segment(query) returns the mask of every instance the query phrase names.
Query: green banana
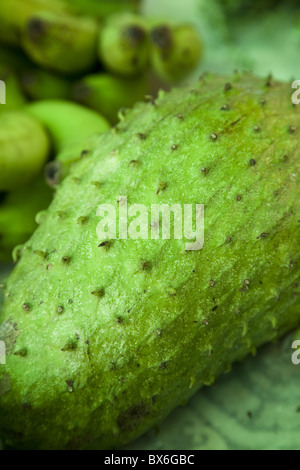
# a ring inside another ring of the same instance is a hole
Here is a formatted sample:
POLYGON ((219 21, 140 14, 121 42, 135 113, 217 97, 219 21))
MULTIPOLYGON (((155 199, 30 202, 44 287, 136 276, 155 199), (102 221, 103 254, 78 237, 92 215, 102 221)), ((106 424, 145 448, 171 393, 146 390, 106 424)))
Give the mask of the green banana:
POLYGON ((0 205, 0 262, 7 261, 11 261, 12 257, 12 251, 16 246, 25 242, 31 235, 37 226, 35 219, 36 214, 49 206, 53 196, 53 192, 46 184, 43 176, 38 176, 32 183, 18 191, 7 193, 0 205))
POLYGON ((44 8, 51 11, 63 11, 65 8, 63 4, 60 0, 1 0, 0 7, 1 18, 0 39, 0 43, 16 46, 20 46, 20 39, 29 17, 38 11, 44 8))
POLYGON ((99 27, 97 21, 92 18, 75 17, 70 15, 48 11, 41 11, 36 13, 28 19, 22 38, 22 44, 24 49, 30 58, 37 64, 41 66, 60 73, 68 75, 77 75, 91 70, 97 61, 97 42, 99 27))
POLYGON ((147 93, 148 89, 148 82, 145 76, 130 79, 115 76, 107 73, 101 73, 84 77, 81 81, 77 82, 74 86, 73 93, 73 98, 84 105, 94 109, 108 119, 114 125, 118 120, 118 113, 121 108, 126 108, 130 107, 137 101, 142 101, 147 93))
POLYGON ((119 13, 108 18, 100 31, 98 52, 100 60, 108 71, 124 76, 129 77, 137 75, 143 72, 147 67, 149 59, 149 43, 146 25, 143 19, 136 15, 129 13, 119 13))
POLYGON ((95 133, 101 133, 109 128, 109 124, 106 119, 94 111, 86 108, 78 104, 62 100, 45 100, 30 104, 25 107, 26 112, 44 125, 51 137, 56 160, 49 163, 46 167, 46 178, 49 185, 56 186, 68 173, 71 165, 76 161, 80 159, 82 151, 89 151, 89 137, 95 133))
POLYGON ((27 69, 21 72, 20 81, 23 89, 25 93, 30 99, 34 100, 57 99, 61 99, 65 100, 70 99, 71 95, 72 81, 60 76, 38 68, 30 68, 32 69, 27 69))
POLYGON ((170 83, 176 83, 181 81, 187 77, 196 67, 202 58, 203 50, 202 42, 198 33, 192 25, 186 24, 173 25, 167 22, 159 24, 152 28, 150 33, 151 39, 151 60, 153 68, 158 77, 170 83))
POLYGON ((50 145, 49 138, 43 126, 35 119, 22 111, 8 111, 0 114, 0 191, 6 191, 20 188, 35 178, 47 161, 50 151, 50 145))

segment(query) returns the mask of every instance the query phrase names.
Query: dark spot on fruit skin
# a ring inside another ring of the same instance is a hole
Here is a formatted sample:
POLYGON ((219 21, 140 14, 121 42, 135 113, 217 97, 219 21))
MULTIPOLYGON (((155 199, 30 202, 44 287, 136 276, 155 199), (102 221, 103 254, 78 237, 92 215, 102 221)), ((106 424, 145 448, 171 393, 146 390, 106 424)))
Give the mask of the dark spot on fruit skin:
POLYGON ((218 306, 214 306, 212 309, 213 312, 217 310, 218 308, 218 306))
POLYGON ((260 130, 259 126, 254 126, 253 130, 255 131, 253 132, 260 132, 260 130))
POLYGON ((224 105, 220 108, 222 111, 226 111, 229 110, 229 106, 230 105, 226 104, 224 105))
POLYGON ((47 257, 47 253, 44 252, 39 250, 35 250, 34 249, 33 254, 40 256, 42 259, 46 259, 47 257))
POLYGON ((226 83, 224 87, 224 90, 227 91, 231 90, 232 88, 232 84, 230 83, 226 83))
POLYGON ((62 314, 64 311, 64 307, 63 306, 59 306, 57 309, 57 313, 60 314, 62 314))
POLYGON ((98 181, 92 181, 91 184, 96 187, 99 188, 103 185, 98 181))
POLYGON ((209 168, 205 167, 201 168, 201 171, 204 175, 205 177, 209 172, 209 168))
POLYGON ((23 303, 22 307, 24 311, 25 310, 27 313, 30 309, 30 305, 26 303, 23 303))
POLYGON ((160 368, 164 370, 168 369, 167 368, 167 362, 163 362, 160 364, 160 368))
POLYGON ((15 356, 26 357, 28 352, 27 349, 28 348, 23 347, 25 348, 22 348, 14 353, 15 356))
POLYGON ((255 166, 256 164, 256 160, 254 159, 250 159, 249 163, 251 167, 252 166, 255 166))
POLYGON ((173 41, 172 40, 172 36, 170 28, 167 26, 161 26, 153 29, 150 34, 152 42, 159 48, 163 50, 169 49, 172 45, 173 41))
POLYGON ((211 287, 214 287, 215 283, 214 280, 210 280, 209 284, 210 284, 211 287))
POLYGON ((127 432, 131 431, 139 426, 145 419, 148 414, 149 414, 150 408, 143 400, 141 402, 131 407, 127 410, 123 412, 118 416, 117 421, 118 426, 121 432, 127 432))
POLYGON ((77 347, 77 342, 73 339, 67 342, 65 346, 61 349, 62 352, 69 351, 74 351, 77 347))
POLYGON ((77 220, 77 224, 79 225, 83 225, 87 223, 88 221, 88 217, 84 216, 80 216, 77 220))
POLYGON ((141 270, 144 271, 150 271, 152 269, 152 265, 151 262, 144 260, 142 260, 140 264, 141 266, 141 270))
POLYGON ((99 298, 102 298, 105 294, 105 290, 103 289, 98 289, 100 290, 96 290, 92 292, 91 293, 91 294, 99 298))
POLYGON ((241 201, 242 197, 241 195, 237 195, 236 199, 237 201, 241 201))
POLYGON ((203 325, 208 326, 209 323, 207 319, 204 319, 203 321, 203 325))
POLYGON ((267 100, 263 98, 260 100, 261 105, 265 105, 267 102, 267 100))
POLYGON ((74 391, 74 380, 66 380, 66 383, 68 387, 67 391, 71 393, 72 392, 74 391))
POLYGON ((132 45, 136 46, 142 42, 145 38, 146 34, 143 28, 139 26, 135 25, 130 25, 130 26, 124 29, 123 34, 124 38, 126 38, 132 45))
POLYGON ((291 125, 289 128, 289 132, 292 134, 296 132, 296 127, 291 125))
POLYGON ((171 150, 173 150, 174 151, 178 149, 178 146, 175 144, 171 146, 171 150))
POLYGON ((166 190, 167 186, 168 188, 168 183, 166 182, 161 182, 159 185, 158 190, 157 188, 157 193, 156 193, 157 195, 162 191, 166 190))
POLYGON ((185 119, 184 118, 184 116, 180 114, 179 113, 176 117, 181 120, 185 119))
POLYGON ((82 150, 81 154, 80 155, 81 158, 85 157, 90 154, 89 150, 82 150))
POLYGON ((107 251, 111 246, 111 241, 105 241, 101 243, 97 246, 101 248, 103 248, 101 247, 106 248, 107 251))
POLYGON ((213 133, 210 135, 210 139, 213 141, 216 141, 218 137, 219 136, 215 133, 213 133))
POLYGON ((117 318, 117 323, 120 324, 122 324, 123 323, 123 319, 120 317, 117 318))
POLYGON ((138 133, 137 136, 142 140, 146 140, 147 138, 146 134, 142 133, 138 133))
POLYGON ((71 258, 67 256, 63 256, 65 257, 62 257, 62 262, 65 264, 69 264, 71 260, 71 258))
POLYGON ((81 182, 80 178, 76 177, 72 177, 71 180, 72 181, 76 184, 79 184, 81 182))
POLYGON ((43 39, 43 38, 47 32, 48 26, 46 22, 40 19, 36 18, 30 18, 27 24, 27 32, 29 39, 33 41, 34 42, 38 42, 43 39))
POLYGON ((248 410, 247 415, 250 420, 253 416, 253 415, 251 411, 249 411, 248 410))
POLYGON ((260 234, 257 238, 257 239, 266 238, 267 238, 268 234, 269 233, 264 232, 260 234))
POLYGON ((129 166, 137 167, 141 165, 141 162, 137 160, 131 160, 128 165, 129 166))
POLYGON ((45 173, 45 178, 48 184, 48 185, 52 186, 52 187, 57 185, 59 183, 61 179, 62 169, 62 165, 60 161, 56 160, 50 162, 45 166, 44 175, 45 173))

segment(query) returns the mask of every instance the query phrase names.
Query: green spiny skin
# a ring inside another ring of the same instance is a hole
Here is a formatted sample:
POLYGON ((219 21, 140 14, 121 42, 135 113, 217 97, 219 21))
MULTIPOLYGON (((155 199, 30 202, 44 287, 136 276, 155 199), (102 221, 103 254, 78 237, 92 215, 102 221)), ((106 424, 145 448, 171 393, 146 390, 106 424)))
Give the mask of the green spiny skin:
POLYGON ((19 108, 26 103, 26 99, 22 92, 18 79, 11 67, 7 65, 2 65, 0 62, 0 80, 4 81, 5 85, 5 92, 6 104, 0 105, 0 113, 10 110, 18 109, 19 108))
POLYGON ((18 189, 34 179, 43 168, 50 154, 50 143, 48 135, 42 125, 35 119, 22 111, 8 111, 0 114, 0 191, 4 191, 18 189))
POLYGON ((203 51, 203 45, 198 33, 192 25, 173 25, 166 23, 162 23, 151 28, 151 59, 153 68, 158 77, 170 83, 177 83, 189 76, 199 63, 202 57, 203 51))
POLYGON ((28 19, 22 41, 24 49, 30 58, 36 63, 41 66, 66 75, 77 75, 88 71, 93 68, 97 61, 97 42, 99 27, 97 21, 91 18, 79 18, 69 15, 47 11, 42 11, 35 14, 28 19))
POLYGON ((37 227, 35 219, 36 214, 42 210, 47 209, 53 197, 53 193, 50 188, 46 185, 44 177, 40 176, 27 186, 18 191, 7 193, 0 205, 0 261, 11 261, 13 248, 21 244, 25 243, 37 227))
POLYGON ((135 76, 142 73, 147 67, 149 60, 149 43, 146 25, 143 19, 136 15, 128 13, 122 13, 110 16, 101 29, 99 37, 99 58, 107 70, 122 76, 129 77, 135 76))
POLYGON ((7 364, 0 368, 0 432, 6 447, 44 449, 119 448, 162 420, 172 409, 185 401, 202 386, 210 384, 234 362, 243 358, 262 344, 277 338, 300 324, 299 276, 300 272, 300 210, 299 157, 300 107, 292 106, 290 85, 236 74, 230 77, 206 77, 191 87, 160 94, 156 101, 137 104, 115 128, 99 137, 92 152, 73 166, 70 174, 59 187, 50 208, 38 217, 41 225, 25 245, 18 263, 5 286, 4 304, 1 316, 0 337, 6 342, 7 364), (144 204, 150 210, 150 204, 205 204, 205 241, 202 251, 186 251, 186 240, 125 240, 99 241, 95 230, 101 218, 96 215, 99 204, 109 203, 118 209, 119 196, 127 196, 129 206, 135 203, 144 204))
POLYGON ((107 118, 114 125, 118 120, 118 113, 121 108, 128 108, 133 106, 136 101, 143 101, 148 91, 148 82, 145 76, 128 79, 105 73, 89 75, 85 77, 74 85, 73 94, 73 98, 84 105, 94 109, 107 118))
POLYGON ((59 12, 64 10, 64 6, 60 0, 0 0, 1 14, 0 42, 6 44, 14 46, 20 46, 20 39, 29 17, 41 9, 45 9, 49 11, 59 12))
POLYGON ((89 141, 90 136, 96 133, 100 134, 107 130, 110 126, 106 119, 94 111, 86 108, 76 103, 62 100, 43 100, 27 105, 24 109, 28 114, 36 119, 44 125, 48 132, 51 138, 55 157, 55 161, 49 163, 46 168, 46 178, 48 183, 53 186, 57 185, 67 174, 72 164, 80 159, 83 150, 88 151, 91 144, 89 141))
POLYGON ((23 89, 27 96, 34 101, 39 100, 57 99, 66 100, 71 98, 72 81, 58 75, 36 68, 33 68, 22 71, 20 79, 23 89))

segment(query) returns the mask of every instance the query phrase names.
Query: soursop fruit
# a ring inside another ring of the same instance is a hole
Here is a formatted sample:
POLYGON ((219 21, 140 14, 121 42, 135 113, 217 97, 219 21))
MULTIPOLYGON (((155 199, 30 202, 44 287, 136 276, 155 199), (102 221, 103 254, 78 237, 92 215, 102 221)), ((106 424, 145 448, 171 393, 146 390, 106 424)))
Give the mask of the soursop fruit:
POLYGON ((20 259, 4 287, 4 299, 0 324, 0 339, 6 343, 6 365, 0 366, 0 434, 7 448, 62 449, 118 448, 141 434, 164 418, 173 408, 183 403, 202 386, 212 384, 219 375, 229 370, 232 363, 255 351, 262 344, 275 339, 300 324, 299 272, 300 214, 299 156, 300 108, 292 105, 290 85, 237 73, 229 77, 206 75, 191 87, 161 93, 156 100, 136 104, 134 108, 123 113, 117 126, 95 139, 94 149, 73 166, 70 175, 58 186, 56 195, 49 209, 38 216, 39 227, 20 252, 20 259), (115 208, 117 225, 120 221, 119 210, 127 198, 127 205, 142 204, 150 210, 152 204, 203 204, 205 209, 205 240, 201 250, 187 250, 185 238, 138 239, 141 214, 130 212, 129 222, 137 227, 127 239, 99 239, 96 233, 100 218, 97 208, 102 204, 110 204, 115 208))

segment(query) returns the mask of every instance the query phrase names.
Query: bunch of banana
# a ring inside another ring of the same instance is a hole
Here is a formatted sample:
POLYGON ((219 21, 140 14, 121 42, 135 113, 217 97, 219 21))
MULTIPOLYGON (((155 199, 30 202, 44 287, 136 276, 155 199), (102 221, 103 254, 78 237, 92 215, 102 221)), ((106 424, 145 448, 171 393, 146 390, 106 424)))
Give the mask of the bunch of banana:
POLYGON ((93 73, 102 66, 106 72, 125 77, 132 77, 145 73, 152 68, 160 78, 172 82, 176 82, 187 76, 198 63, 202 54, 202 43, 193 26, 167 23, 163 20, 159 23, 146 20, 136 13, 139 0, 110 1, 106 0, 100 2, 77 0, 73 3, 69 0, 2 0, 1 13, 0 43, 9 44, 22 49, 33 62, 41 67, 66 76, 81 78, 84 74, 93 73))

